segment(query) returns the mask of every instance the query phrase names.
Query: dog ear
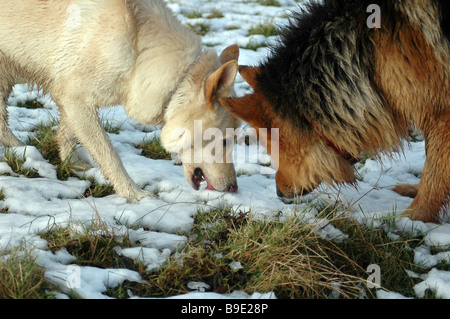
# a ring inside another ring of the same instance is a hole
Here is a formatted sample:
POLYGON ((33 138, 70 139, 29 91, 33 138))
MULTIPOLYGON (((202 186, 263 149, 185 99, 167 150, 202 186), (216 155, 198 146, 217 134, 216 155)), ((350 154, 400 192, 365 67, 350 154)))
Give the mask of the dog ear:
POLYGON ((243 66, 239 66, 239 72, 246 82, 249 83, 254 90, 254 94, 249 94, 243 97, 237 98, 220 98, 219 101, 231 114, 256 128, 267 128, 271 126, 273 116, 269 103, 258 90, 258 78, 261 72, 260 67, 243 66))
POLYGON ((258 84, 258 77, 259 77, 261 73, 261 69, 259 67, 247 66, 239 66, 239 72, 246 82, 256 91, 258 87, 257 82, 258 84))
POLYGON ((234 116, 249 124, 255 128, 263 128, 270 127, 271 117, 266 115, 266 109, 264 103, 264 101, 260 98, 260 94, 248 94, 243 97, 237 98, 220 98, 219 100, 222 105, 234 116))
POLYGON ((223 97, 229 96, 235 80, 238 70, 238 65, 236 59, 228 62, 223 65, 206 79, 205 94, 207 104, 210 109, 213 109, 213 102, 217 99, 223 97))
POLYGON ((232 45, 223 50, 222 54, 221 52, 220 59, 221 64, 224 64, 230 61, 235 60, 237 61, 239 57, 239 49, 238 45, 232 45))

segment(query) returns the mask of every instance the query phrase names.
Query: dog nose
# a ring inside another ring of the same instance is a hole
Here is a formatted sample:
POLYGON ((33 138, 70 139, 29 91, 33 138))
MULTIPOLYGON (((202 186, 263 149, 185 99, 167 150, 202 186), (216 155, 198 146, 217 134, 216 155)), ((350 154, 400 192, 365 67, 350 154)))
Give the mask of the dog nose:
POLYGON ((302 192, 298 193, 297 196, 304 196, 309 194, 311 192, 309 191, 308 191, 304 189, 303 188, 302 192))
POLYGON ((232 184, 234 185, 229 185, 228 190, 228 192, 232 193, 237 192, 238 188, 238 185, 236 184, 232 184))
MULTIPOLYGON (((301 197, 309 194, 310 192, 305 189, 302 190, 302 191, 294 195, 296 196, 293 197, 301 197)), ((278 187, 276 187, 277 196, 281 198, 285 198, 286 196, 282 193, 278 187)))
POLYGON ((194 173, 193 171, 193 175, 197 177, 201 177, 203 176, 203 172, 201 168, 195 168, 194 173))
POLYGON ((277 196, 281 198, 285 197, 281 191, 280 191, 278 187, 276 187, 277 196))

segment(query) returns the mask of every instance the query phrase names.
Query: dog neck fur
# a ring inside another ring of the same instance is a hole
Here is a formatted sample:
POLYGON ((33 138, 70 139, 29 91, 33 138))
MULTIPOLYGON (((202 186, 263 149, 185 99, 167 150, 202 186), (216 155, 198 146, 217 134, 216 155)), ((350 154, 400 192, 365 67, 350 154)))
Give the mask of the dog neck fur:
POLYGON ((136 66, 132 75, 131 86, 125 103, 125 109, 130 117, 142 123, 155 124, 161 124, 164 120, 164 112, 173 94, 186 77, 189 70, 202 54, 201 38, 185 27, 162 2, 154 1, 133 1, 132 6, 137 21, 145 21, 136 25, 138 37, 135 42, 136 58, 136 66))
MULTIPOLYGON (((335 137, 334 143, 340 146, 345 146, 348 152, 356 156, 362 151, 372 154, 383 153, 387 154, 401 149, 401 139, 408 136, 407 128, 414 122, 419 124, 423 121, 386 103, 392 90, 403 91, 400 87, 392 85, 384 90, 379 89, 386 87, 386 78, 379 82, 375 74, 387 74, 379 70, 380 65, 388 65, 388 61, 382 64, 384 57, 379 55, 385 44, 390 42, 388 37, 399 35, 405 37, 397 42, 399 53, 412 55, 417 65, 424 65, 424 74, 434 73, 434 69, 420 60, 431 60, 414 56, 429 53, 432 48, 438 53, 431 58, 448 61, 448 47, 443 45, 442 33, 437 22, 438 11, 435 5, 432 10, 423 10, 423 7, 433 5, 433 1, 411 0, 400 2, 384 0, 383 19, 394 17, 403 23, 394 24, 395 30, 386 30, 384 22, 380 31, 365 28, 366 16, 365 8, 366 0, 356 6, 349 4, 348 10, 354 10, 354 19, 350 21, 343 15, 339 15, 339 8, 332 7, 336 12, 332 21, 328 21, 329 9, 319 4, 310 6, 311 14, 302 14, 296 17, 281 36, 283 41, 273 50, 273 54, 261 67, 260 88, 273 107, 274 112, 288 121, 302 121, 301 114, 321 124, 321 128, 326 135, 335 137), (409 49, 406 35, 421 34, 416 30, 424 30, 425 39, 420 39, 423 46, 418 53, 409 49), (317 23, 319 15, 325 15, 322 23, 317 23), (430 12, 435 12, 436 16, 431 16, 430 12), (300 58, 290 59, 292 55, 300 58)), ((391 84, 400 76, 390 72, 391 84)), ((294 127, 305 130, 303 123, 294 123, 294 127)), ((327 6, 337 2, 326 1, 327 6)), ((429 101, 424 101, 424 105, 430 105, 429 101)), ((409 73, 405 78, 412 78, 409 73)))

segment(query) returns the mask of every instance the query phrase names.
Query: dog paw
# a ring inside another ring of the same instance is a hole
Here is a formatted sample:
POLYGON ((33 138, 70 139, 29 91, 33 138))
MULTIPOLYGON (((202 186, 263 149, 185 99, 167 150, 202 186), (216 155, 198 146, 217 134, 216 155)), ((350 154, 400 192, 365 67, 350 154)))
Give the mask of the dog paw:
POLYGON ((393 188, 393 192, 394 191, 401 195, 406 197, 415 198, 418 192, 418 185, 404 184, 398 184, 393 188))
POLYGON ((133 204, 138 202, 145 198, 151 197, 152 198, 156 196, 152 193, 148 191, 140 189, 136 189, 126 196, 122 196, 127 198, 127 202, 133 204))
POLYGON ((402 215, 414 221, 419 221, 439 224, 442 223, 439 213, 437 213, 428 209, 424 209, 414 208, 412 204, 408 209, 406 209, 402 215))

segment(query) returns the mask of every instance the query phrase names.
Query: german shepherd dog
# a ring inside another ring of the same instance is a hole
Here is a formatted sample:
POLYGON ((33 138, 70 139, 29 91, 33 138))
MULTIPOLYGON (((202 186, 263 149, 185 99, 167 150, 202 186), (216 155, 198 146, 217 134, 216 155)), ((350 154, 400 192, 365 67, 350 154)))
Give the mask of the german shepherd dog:
MULTIPOLYGON (((31 83, 35 83, 48 92, 60 108, 60 124, 56 135, 62 161, 70 158, 75 167, 86 167, 74 152, 74 147, 78 142, 87 149, 114 187, 117 194, 133 202, 150 195, 131 180, 99 121, 98 110, 101 106, 123 105, 128 115, 137 121, 148 124, 163 124, 161 140, 168 151, 173 151, 183 134, 176 136, 175 131, 181 128, 192 133, 195 120, 201 120, 204 128, 217 128, 224 132, 226 128, 236 128, 239 122, 219 105, 218 98, 232 96, 234 80, 238 70, 237 62, 239 51, 236 45, 229 47, 219 56, 212 50, 204 51, 201 46, 201 39, 180 22, 162 0, 0 0, 0 143, 9 146, 23 145, 8 128, 6 101, 17 78, 26 79, 31 83)), ((233 163, 182 163, 188 181, 196 190, 204 179, 209 182, 208 188, 220 191, 237 191, 237 183, 233 163)))
POLYGON ((450 192, 450 2, 446 0, 377 0, 380 24, 372 23, 370 12, 373 1, 359 0, 325 0, 308 4, 305 10, 295 13, 288 26, 282 30, 279 43, 275 45, 269 57, 257 67, 240 67, 241 74, 252 87, 254 92, 243 97, 222 99, 222 103, 231 113, 255 127, 279 128, 279 168, 276 175, 277 194, 281 197, 292 197, 307 194, 323 182, 336 185, 355 182, 353 164, 358 161, 361 153, 376 155, 401 150, 401 140, 408 137, 408 129, 415 127, 423 131, 426 142, 427 159, 419 185, 397 185, 395 189, 398 193, 416 198, 405 213, 415 220, 427 222, 440 222, 440 211, 447 214, 450 192))

